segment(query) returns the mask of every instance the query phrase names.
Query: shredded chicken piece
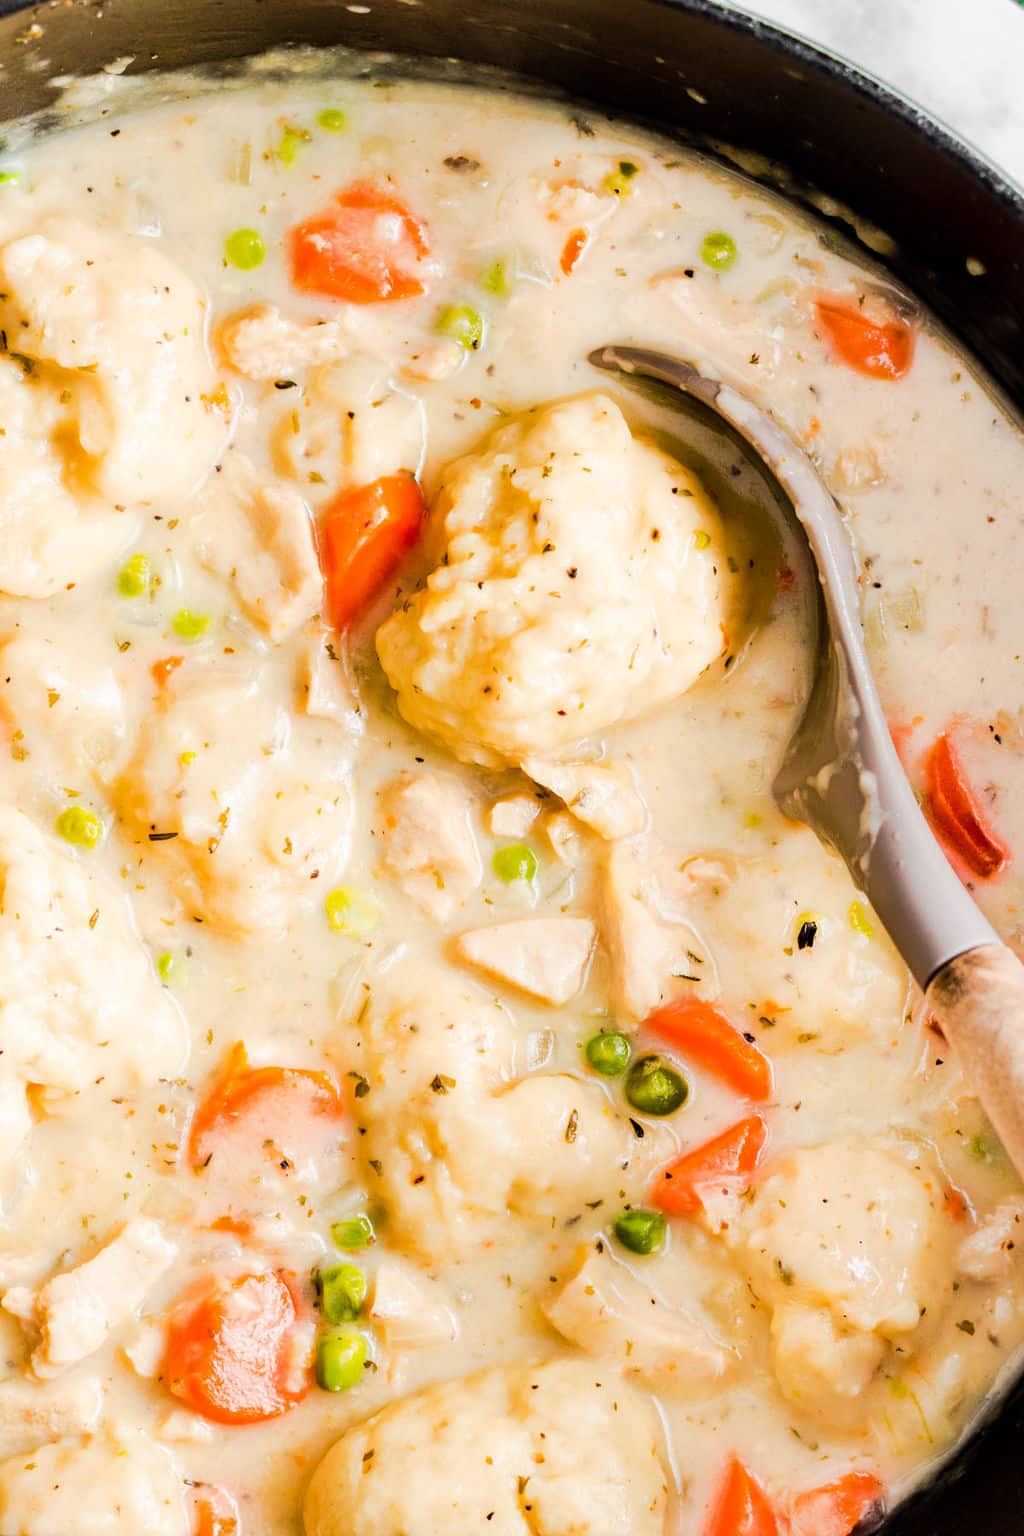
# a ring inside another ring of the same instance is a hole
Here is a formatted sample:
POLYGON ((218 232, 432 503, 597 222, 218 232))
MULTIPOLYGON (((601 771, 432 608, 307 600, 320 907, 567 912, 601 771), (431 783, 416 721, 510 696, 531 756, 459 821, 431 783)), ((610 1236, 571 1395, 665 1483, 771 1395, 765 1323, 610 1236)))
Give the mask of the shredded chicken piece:
POLYGON ((244 376, 257 381, 283 380, 318 364, 334 362, 347 358, 351 348, 343 322, 337 319, 314 322, 297 322, 284 317, 276 305, 257 304, 229 316, 221 325, 218 334, 220 348, 228 364, 244 376))
POLYGON ((570 1001, 581 989, 595 939, 595 927, 588 918, 556 917, 528 918, 464 932, 455 941, 455 952, 458 958, 543 1001, 557 1006, 570 1001))
POLYGON ((41 1340, 33 1353, 31 1363, 33 1374, 41 1381, 54 1376, 101 1349, 111 1335, 138 1309, 148 1291, 170 1267, 177 1255, 176 1245, 168 1241, 159 1222, 137 1215, 92 1258, 68 1271, 58 1273, 34 1292, 22 1287, 8 1289, 1 1302, 5 1310, 41 1332, 41 1340))

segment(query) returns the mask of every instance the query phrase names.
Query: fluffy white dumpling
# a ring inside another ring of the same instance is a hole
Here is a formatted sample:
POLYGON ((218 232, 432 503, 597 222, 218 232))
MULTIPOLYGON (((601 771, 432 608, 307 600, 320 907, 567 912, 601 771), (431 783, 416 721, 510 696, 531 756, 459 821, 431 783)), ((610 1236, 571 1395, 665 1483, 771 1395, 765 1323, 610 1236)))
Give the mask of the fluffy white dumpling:
POLYGON ((626 1385, 615 1370, 572 1360, 525 1368, 503 1368, 433 1386, 400 1400, 345 1433, 320 1463, 307 1492, 304 1514, 306 1536, 444 1536, 477 1530, 499 1536, 663 1536, 667 1487, 659 1456, 657 1421, 651 1402, 626 1385))
POLYGON ((294 716, 265 671, 187 663, 173 675, 143 727, 136 753, 117 785, 122 813, 136 835, 180 871, 182 895, 210 922, 235 935, 278 932, 315 901, 322 901, 344 866, 348 854, 351 816, 346 760, 333 731, 323 734, 317 720, 294 716))
POLYGON ((393 1239, 425 1263, 509 1238, 508 1213, 542 1221, 578 1212, 581 1201, 606 1197, 610 1188, 637 1183, 667 1149, 653 1126, 641 1142, 598 1085, 562 1074, 539 1072, 516 1078, 515 1035, 509 1014, 492 997, 441 972, 378 985, 353 1034, 337 1047, 345 1068, 361 1075, 364 1086, 353 1095, 351 1110, 369 1168, 370 1187, 387 1207, 393 1239))
POLYGON ((94 576, 114 559, 133 532, 132 510, 150 501, 187 495, 208 471, 226 438, 226 421, 215 405, 217 382, 206 350, 204 301, 187 275, 147 240, 56 215, 0 247, 0 328, 6 335, 11 357, 0 359, 0 592, 28 598, 48 597, 94 576))
POLYGON ((3 1047, 0 1096, 8 1112, 0 1118, 8 1151, 28 1128, 24 1091, 29 1084, 43 1090, 44 1103, 53 1110, 100 1079, 107 1093, 132 1093, 142 1085, 180 1074, 187 1056, 186 1030, 178 1010, 159 983, 135 929, 125 895, 53 838, 45 836, 19 811, 3 806, 0 811, 0 1031, 3 1047))
POLYGON ((789 828, 770 852, 756 860, 712 853, 689 860, 674 891, 708 949, 719 978, 725 1005, 748 1017, 752 1005, 775 1018, 775 1038, 811 1033, 836 1042, 858 1037, 890 1039, 904 1019, 910 980, 905 966, 880 925, 865 913, 856 926, 851 913, 857 894, 844 865, 836 856, 824 851, 811 831, 789 828), (807 918, 815 924, 813 943, 801 948, 797 939, 807 918))
POLYGON ((192 1526, 187 1510, 184 1484, 169 1453, 140 1430, 111 1431, 79 1441, 60 1441, 0 1463, 0 1529, 4 1536, 124 1536, 187 1536, 192 1526))
POLYGON ((56 443, 66 415, 52 386, 12 361, 0 357, 0 592, 18 597, 45 598, 88 578, 113 560, 132 530, 131 519, 84 492, 75 495, 69 486, 64 457, 56 443))
POLYGON ((205 343, 205 304, 191 279, 149 240, 57 215, 0 249, 0 323, 17 341, 17 351, 59 372, 59 384, 70 396, 67 409, 81 459, 76 468, 82 482, 112 502, 127 504, 187 494, 209 469, 225 438, 225 423, 210 401, 217 384, 205 343))
POLYGON ((444 474, 434 516, 444 555, 425 583, 378 631, 376 649, 408 723, 441 739, 463 760, 493 766, 561 753, 581 738, 648 710, 684 692, 723 650, 729 578, 719 517, 694 476, 649 442, 634 438, 617 405, 596 394, 543 408, 500 428, 480 450, 457 461, 444 474))
POLYGON ((101 782, 107 778, 125 739, 125 713, 123 696, 112 666, 102 656, 103 640, 91 654, 88 637, 74 648, 20 628, 0 650, 0 712, 7 717, 14 744, 35 771, 55 785, 73 783, 87 767, 101 782))
POLYGON ((786 1154, 757 1189, 743 1221, 743 1250, 753 1292, 772 1308, 773 1359, 781 1388, 787 1396, 811 1410, 827 1413, 853 1405, 871 1380, 891 1340, 909 1350, 924 1316, 936 1313, 949 1286, 951 1263, 949 1221, 944 1212, 940 1181, 934 1168, 911 1164, 895 1151, 853 1136, 786 1154))

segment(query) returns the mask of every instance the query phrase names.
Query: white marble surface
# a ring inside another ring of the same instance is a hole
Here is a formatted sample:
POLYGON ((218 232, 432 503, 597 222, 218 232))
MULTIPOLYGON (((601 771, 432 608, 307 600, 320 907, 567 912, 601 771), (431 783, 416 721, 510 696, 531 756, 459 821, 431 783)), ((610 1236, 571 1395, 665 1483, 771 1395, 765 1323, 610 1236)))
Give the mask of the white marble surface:
POLYGON ((734 7, 771 20, 845 57, 917 102, 983 150, 998 165, 1024 186, 1024 6, 1016 0, 745 0, 734 7))

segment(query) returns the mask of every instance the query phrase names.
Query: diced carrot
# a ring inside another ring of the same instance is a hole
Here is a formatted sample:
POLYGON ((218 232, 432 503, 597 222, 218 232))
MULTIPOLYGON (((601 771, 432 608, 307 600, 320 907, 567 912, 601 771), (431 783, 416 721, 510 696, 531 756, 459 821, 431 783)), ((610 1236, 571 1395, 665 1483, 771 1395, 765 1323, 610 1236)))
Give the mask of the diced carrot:
POLYGON ((344 630, 381 591, 420 536, 426 521, 426 508, 418 482, 411 474, 402 473, 381 478, 363 487, 342 494, 327 510, 321 528, 321 564, 325 580, 327 614, 332 625, 344 630))
POLYGON ((770 1098, 773 1088, 772 1064, 754 1042, 746 1038, 721 1011, 711 1004, 698 998, 684 997, 671 1002, 658 1009, 647 1018, 643 1027, 677 1050, 694 1065, 705 1069, 739 1094, 755 1102, 763 1102, 770 1098))
POLYGON ((563 248, 560 260, 560 264, 563 274, 567 275, 571 273, 586 249, 589 242, 589 236, 583 228, 577 228, 570 233, 563 248))
POLYGON ((398 300, 421 294, 425 290, 419 265, 430 249, 426 227, 392 191, 362 180, 340 190, 326 210, 293 228, 288 235, 292 278, 297 288, 356 304, 398 300))
POLYGON ((948 731, 938 737, 927 757, 925 768, 927 807, 932 826, 951 853, 976 877, 985 880, 1000 872, 1009 859, 1009 851, 988 826, 965 774, 951 735, 948 731))
POLYGON ((233 1497, 224 1489, 216 1485, 203 1483, 193 1490, 192 1498, 194 1518, 193 1536, 241 1536, 241 1523, 238 1507, 233 1497))
POLYGON ((733 1456, 730 1460, 705 1529, 705 1536, 779 1536, 779 1523, 766 1493, 760 1484, 737 1457, 733 1456))
POLYGON ((953 1184, 949 1184, 944 1189, 943 1193, 944 1205, 952 1220, 959 1223, 967 1220, 973 1210, 970 1200, 965 1191, 953 1184))
POLYGON ((170 656, 160 659, 153 663, 151 669, 151 674, 158 688, 164 687, 171 676, 183 663, 184 659, 182 656, 170 656))
POLYGON ((187 1292, 171 1313, 161 1373, 170 1391, 195 1412, 218 1423, 237 1424, 259 1422, 283 1414, 302 1400, 309 1388, 308 1370, 296 1371, 293 1345, 299 1310, 291 1277, 271 1272, 205 1278, 187 1292))
POLYGON ((894 381, 904 376, 912 365, 915 343, 914 331, 900 319, 881 323, 871 319, 858 308, 837 297, 822 297, 814 302, 817 317, 835 355, 847 366, 871 378, 894 381))
POLYGON ((212 1220, 209 1225, 211 1231, 222 1232, 245 1238, 252 1236, 253 1224, 249 1219, 226 1214, 212 1220))
POLYGON ((251 1121, 258 1130, 261 1142, 267 1140, 270 1122, 285 1119, 306 1124, 312 1120, 340 1121, 344 1112, 338 1085, 328 1072, 272 1066, 250 1068, 244 1044, 238 1042, 229 1053, 226 1063, 194 1117, 189 1135, 188 1152, 192 1168, 201 1169, 209 1161, 217 1135, 240 1123, 251 1121))
POLYGON ((791 1536, 849 1536, 866 1517, 883 1508, 885 1491, 882 1483, 873 1473, 853 1472, 823 1487, 800 1494, 791 1502, 790 1529, 791 1536))
POLYGON ((671 1216, 692 1215, 703 1209, 703 1194, 712 1187, 727 1190, 741 1190, 747 1187, 766 1147, 768 1135, 766 1123, 760 1115, 754 1114, 742 1120, 703 1145, 686 1153, 658 1172, 647 1197, 657 1209, 671 1216))

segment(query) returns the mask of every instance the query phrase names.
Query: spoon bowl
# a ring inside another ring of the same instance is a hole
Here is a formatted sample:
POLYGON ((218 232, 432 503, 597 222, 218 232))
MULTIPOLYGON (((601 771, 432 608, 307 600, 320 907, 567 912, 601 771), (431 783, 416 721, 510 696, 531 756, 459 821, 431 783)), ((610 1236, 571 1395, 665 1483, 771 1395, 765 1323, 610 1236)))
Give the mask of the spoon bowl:
POLYGON ((591 364, 629 379, 651 380, 670 387, 718 416, 751 448, 792 508, 818 572, 823 620, 812 688, 773 784, 774 796, 786 815, 803 822, 843 858, 858 889, 864 892, 923 992, 934 1016, 961 1052, 984 1105, 1018 1169, 1024 1174, 1024 967, 1001 941, 957 876, 935 838, 905 774, 888 729, 864 644, 855 551, 840 509, 806 454, 774 418, 738 391, 669 353, 611 344, 590 354, 591 364))

